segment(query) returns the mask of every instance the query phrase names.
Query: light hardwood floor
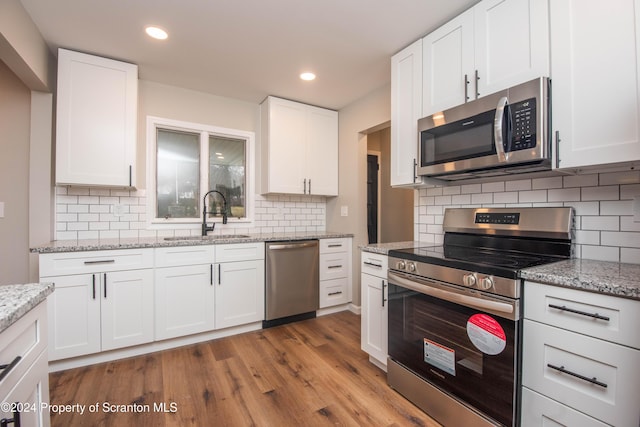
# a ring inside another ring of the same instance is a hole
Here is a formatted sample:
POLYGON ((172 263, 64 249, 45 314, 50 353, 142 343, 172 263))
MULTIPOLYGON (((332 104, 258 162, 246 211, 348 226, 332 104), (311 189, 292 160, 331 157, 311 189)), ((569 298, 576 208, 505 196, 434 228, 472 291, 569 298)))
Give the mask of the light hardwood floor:
POLYGON ((50 374, 50 399, 52 404, 86 405, 84 413, 51 414, 52 426, 319 426, 332 425, 355 426, 440 426, 423 412, 387 386, 385 373, 370 363, 367 356, 360 348, 360 317, 350 311, 133 358, 50 374), (166 413, 153 405, 166 404, 166 413), (97 405, 98 410, 89 413, 89 405, 97 405))

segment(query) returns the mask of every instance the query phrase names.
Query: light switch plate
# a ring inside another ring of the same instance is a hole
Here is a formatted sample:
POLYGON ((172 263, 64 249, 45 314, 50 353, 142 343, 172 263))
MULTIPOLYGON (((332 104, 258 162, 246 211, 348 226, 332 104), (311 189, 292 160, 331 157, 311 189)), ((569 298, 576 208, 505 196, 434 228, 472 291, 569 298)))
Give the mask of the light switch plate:
POLYGON ((4 202, 0 202, 0 218, 4 218, 4 202))
POLYGON ((341 216, 346 217, 348 216, 348 206, 341 206, 341 211, 340 209, 341 215, 341 216))

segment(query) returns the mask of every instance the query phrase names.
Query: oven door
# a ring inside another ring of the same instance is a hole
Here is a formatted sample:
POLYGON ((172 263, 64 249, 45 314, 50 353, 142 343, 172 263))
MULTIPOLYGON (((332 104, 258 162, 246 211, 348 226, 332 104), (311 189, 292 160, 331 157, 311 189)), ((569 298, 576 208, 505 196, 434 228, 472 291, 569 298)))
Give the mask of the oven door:
POLYGON ((415 374, 466 405, 507 426, 515 425, 518 387, 517 380, 520 317, 518 300, 508 299, 453 285, 423 279, 407 274, 390 272, 388 294, 388 335, 389 357, 415 374))

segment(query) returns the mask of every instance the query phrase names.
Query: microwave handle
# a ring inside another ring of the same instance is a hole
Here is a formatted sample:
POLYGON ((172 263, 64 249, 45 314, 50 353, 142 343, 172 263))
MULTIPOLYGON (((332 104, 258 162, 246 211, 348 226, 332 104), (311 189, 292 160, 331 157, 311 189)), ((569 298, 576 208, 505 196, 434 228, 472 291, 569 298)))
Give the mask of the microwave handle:
POLYGON ((503 124, 503 118, 508 101, 507 97, 502 97, 498 102, 494 119, 494 141, 497 155, 500 163, 504 163, 508 161, 508 153, 505 153, 504 148, 504 136, 502 122, 503 124))

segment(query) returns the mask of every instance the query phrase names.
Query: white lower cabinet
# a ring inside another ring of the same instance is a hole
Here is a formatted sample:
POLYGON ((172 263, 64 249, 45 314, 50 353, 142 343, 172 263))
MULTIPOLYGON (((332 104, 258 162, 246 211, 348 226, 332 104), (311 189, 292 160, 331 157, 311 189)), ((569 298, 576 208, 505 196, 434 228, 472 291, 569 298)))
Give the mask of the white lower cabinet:
POLYGON ((153 249, 125 250, 45 254, 40 256, 40 282, 55 282, 55 291, 48 299, 49 341, 49 360, 57 360, 151 342, 154 338, 153 293, 153 249))
POLYGON ((387 267, 388 260, 386 255, 362 252, 361 259, 361 303, 362 307, 361 322, 361 348, 370 355, 370 360, 374 361, 383 366, 387 364, 388 340, 387 333, 388 325, 387 300, 388 296, 387 267))
POLYGON ((0 418, 3 425, 18 425, 38 427, 48 427, 51 423, 48 409, 41 410, 49 401, 48 365, 47 360, 47 323, 46 302, 42 302, 10 326, 0 334, 0 364, 4 365, 1 371, 3 375, 0 379, 0 418))
POLYGON ((640 315, 640 302, 581 291, 525 282, 525 317, 523 329, 523 425, 544 425, 550 419, 563 425, 608 425, 637 427, 640 423, 640 407, 637 400, 640 395, 640 350, 634 347, 636 334, 632 333, 640 315), (612 326, 617 333, 602 337, 602 331, 612 326), (631 323, 619 324, 618 318, 628 319, 631 323), (584 423, 575 424, 572 420, 584 420, 584 423), (562 419, 572 421, 565 424, 562 419), (626 336, 634 337, 627 341, 626 336))
POLYGON ((215 285, 215 329, 220 329, 264 320, 264 280, 265 268, 263 259, 255 260, 229 262, 217 264, 218 273, 215 285))
POLYGON ((325 308, 348 303, 351 301, 351 279, 352 275, 351 260, 352 255, 351 250, 352 238, 338 238, 336 239, 321 239, 319 243, 319 284, 320 288, 319 293, 319 308, 325 308))

